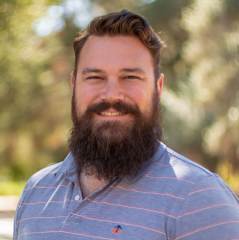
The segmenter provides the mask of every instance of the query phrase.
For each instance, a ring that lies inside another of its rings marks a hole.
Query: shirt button
[[[80,196],[78,194],[76,197],[75,195],[75,200],[79,200],[80,198]]]

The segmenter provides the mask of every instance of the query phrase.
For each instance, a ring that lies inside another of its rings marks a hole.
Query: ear
[[[71,83],[72,92],[73,94],[73,91],[75,83],[75,78],[73,70],[71,73],[71,81],[70,79]]]
[[[161,97],[161,96],[163,85],[164,74],[161,73],[158,78],[157,83],[157,89],[159,96],[159,100]]]

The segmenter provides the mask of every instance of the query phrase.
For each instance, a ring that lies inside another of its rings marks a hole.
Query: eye
[[[85,78],[87,79],[100,79],[100,77],[98,76],[91,76],[89,77]]]
[[[141,79],[137,76],[130,75],[125,78],[129,79]]]
[[[93,84],[95,85],[104,83],[105,78],[103,76],[91,75],[90,76],[86,76],[84,80],[85,82],[89,84]]]

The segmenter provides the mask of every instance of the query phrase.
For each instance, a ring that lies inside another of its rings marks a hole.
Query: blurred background
[[[163,115],[164,141],[169,147],[218,174],[226,181],[235,192],[239,194],[239,38],[239,0],[124,0],[118,1],[102,0],[0,0],[0,195],[20,195],[27,179],[34,173],[40,169],[63,160],[68,152],[67,146],[68,132],[72,126],[70,118],[70,104],[71,100],[70,73],[73,68],[74,56],[72,41],[77,32],[85,28],[92,18],[99,15],[121,10],[125,8],[145,16],[153,28],[167,44],[167,48],[162,52],[161,72],[165,74],[165,79],[162,100]]]

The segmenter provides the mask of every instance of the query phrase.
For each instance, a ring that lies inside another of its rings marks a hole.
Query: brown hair
[[[152,54],[154,63],[154,71],[156,81],[159,75],[160,52],[164,46],[164,42],[157,36],[145,18],[141,16],[124,9],[120,12],[117,12],[102,16],[97,17],[91,21],[90,25],[82,32],[81,32],[76,36],[74,38],[73,46],[75,53],[75,66],[74,75],[76,80],[76,78],[78,61],[81,50],[87,40],[91,35],[100,36],[107,35],[114,36],[119,35],[134,36],[138,37],[149,50]]]

